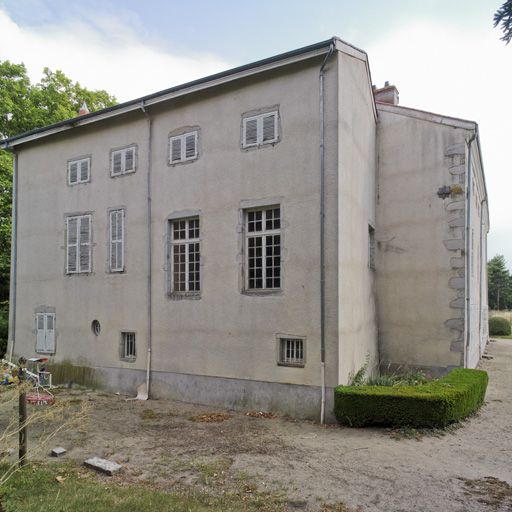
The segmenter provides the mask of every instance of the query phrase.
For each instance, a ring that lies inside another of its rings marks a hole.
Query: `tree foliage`
[[[503,4],[494,15],[494,25],[495,29],[499,24],[504,36],[500,38],[503,41],[508,45],[512,38],[512,0],[506,0]]]
[[[105,91],[89,91],[65,76],[62,71],[53,72],[46,67],[40,83],[32,86],[24,64],[16,64],[9,61],[0,61],[0,140],[76,117],[81,106],[85,101],[90,112],[115,105],[117,101]],[[10,261],[12,194],[12,155],[4,150],[0,150],[0,353],[3,353],[7,337]]]
[[[488,262],[488,294],[489,308],[496,310],[512,309],[512,278],[510,273],[506,266],[505,256],[497,255]]]

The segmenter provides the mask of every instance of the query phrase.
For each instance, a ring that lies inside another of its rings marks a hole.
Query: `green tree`
[[[506,267],[506,262],[504,256],[500,255],[497,255],[488,262],[488,295],[489,307],[492,309],[499,310],[510,309],[512,306],[512,278],[509,271]]]
[[[499,24],[501,24],[500,28],[503,33],[503,37],[499,38],[503,41],[508,45],[512,38],[512,0],[506,0],[503,4],[499,10],[495,13],[494,18],[494,25],[495,29]]]
[[[53,72],[46,67],[41,82],[35,85],[31,84],[24,64],[15,64],[8,61],[0,61],[0,139],[8,138],[29,131],[76,117],[81,106],[85,100],[90,112],[115,105],[118,101],[104,90],[90,91],[69,79],[60,71]],[[0,355],[4,354],[8,333],[8,312],[11,240],[12,182],[12,154],[0,149]]]

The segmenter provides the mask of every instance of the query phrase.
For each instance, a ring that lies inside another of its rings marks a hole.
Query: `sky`
[[[0,61],[24,62],[33,85],[41,80],[44,68],[63,71],[68,78],[91,90],[105,90],[121,102],[130,100],[221,71],[293,50],[336,36],[366,52],[369,58],[372,83],[381,88],[386,80],[398,87],[401,105],[478,122],[489,201],[491,229],[488,240],[488,260],[498,254],[504,255],[509,269],[512,269],[512,231],[510,223],[512,180],[512,162],[505,150],[511,142],[505,123],[512,118],[512,104],[509,99],[512,80],[512,46],[500,41],[501,31],[493,26],[493,15],[505,0],[324,0],[319,3],[301,0],[259,0],[256,4],[230,0],[196,0],[192,2],[165,0],[0,0]]]

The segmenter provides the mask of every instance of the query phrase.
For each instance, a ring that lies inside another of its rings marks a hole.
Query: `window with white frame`
[[[305,340],[303,337],[289,336],[278,336],[278,364],[285,366],[296,366],[303,367],[305,363]]]
[[[261,145],[274,143],[278,141],[278,114],[277,110],[272,112],[246,117],[244,117],[242,126],[243,138],[242,144],[243,148],[256,147]]]
[[[136,332],[123,331],[121,334],[120,359],[126,361],[131,362],[135,361],[136,357]]]
[[[169,138],[169,163],[174,164],[194,160],[198,158],[198,131],[193,131]]]
[[[109,211],[109,270],[112,272],[121,272],[124,270],[125,258],[125,213],[123,208]]]
[[[36,313],[36,352],[46,354],[51,354],[55,353],[55,313]]]
[[[113,177],[135,172],[136,168],[136,150],[135,146],[131,146],[133,147],[125,148],[120,150],[112,151],[111,158],[111,176]]]
[[[90,165],[91,161],[90,157],[80,159],[74,160],[68,162],[68,185],[74,185],[82,183],[90,182]]]
[[[281,215],[280,208],[275,206],[262,209],[250,210],[245,212],[245,260],[246,290],[275,290],[281,288]]]
[[[85,273],[91,272],[91,261],[92,217],[89,213],[85,215],[71,216],[66,219],[67,230],[66,253],[66,274]]]
[[[170,220],[170,293],[175,294],[195,292],[200,292],[200,232],[199,217],[185,219]]]

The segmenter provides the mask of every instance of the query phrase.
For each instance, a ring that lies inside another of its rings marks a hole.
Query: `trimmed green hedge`
[[[473,412],[483,403],[488,382],[488,374],[484,370],[456,369],[444,378],[421,386],[406,387],[362,386],[339,386],[335,388],[334,405],[335,416],[340,424],[357,427],[374,425],[424,427],[441,427],[463,419]]]

